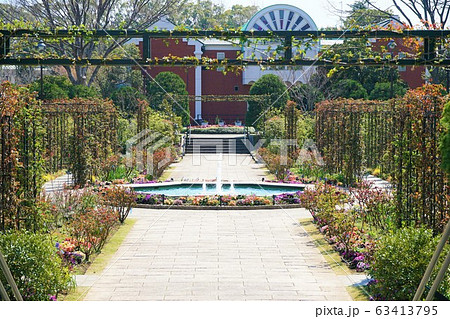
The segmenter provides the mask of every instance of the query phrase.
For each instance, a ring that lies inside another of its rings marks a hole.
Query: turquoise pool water
[[[150,194],[163,194],[167,196],[186,196],[209,195],[249,195],[253,194],[259,196],[267,196],[278,195],[284,193],[292,193],[304,190],[304,186],[293,186],[252,184],[237,184],[232,186],[228,183],[223,184],[221,190],[217,188],[217,185],[209,183],[205,185],[201,184],[183,184],[159,186],[149,186],[147,185],[134,188],[136,192]]]

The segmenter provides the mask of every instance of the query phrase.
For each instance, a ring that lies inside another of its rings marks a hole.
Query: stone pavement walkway
[[[216,211],[156,210],[134,209],[130,217],[138,220],[126,239],[102,274],[88,278],[78,278],[85,281],[85,285],[92,286],[84,300],[351,300],[345,288],[348,278],[335,275],[310,238],[298,224],[300,218],[311,217],[305,209],[237,211]]]
[[[72,174],[65,174],[53,180],[47,182],[43,185],[43,189],[46,193],[55,192],[63,190],[65,186],[69,186],[73,184],[73,179]]]
[[[222,181],[235,181],[258,182],[267,176],[267,170],[263,164],[256,164],[250,155],[236,154],[186,154],[179,163],[175,163],[170,166],[170,174],[168,178],[172,178],[176,181],[199,181],[215,179],[220,175]]]

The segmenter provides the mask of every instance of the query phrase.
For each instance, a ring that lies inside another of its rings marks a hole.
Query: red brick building
[[[371,39],[369,40],[374,51],[380,52],[383,45],[388,52],[385,54],[392,54],[393,57],[401,58],[417,54],[416,50],[410,42],[401,38],[396,38],[392,39]],[[398,69],[400,78],[412,89],[419,87],[425,84],[424,76],[426,69],[424,66],[399,66]],[[403,25],[392,19],[388,19],[378,24],[382,27],[385,28],[403,29]]]
[[[195,101],[190,102],[191,123],[199,122],[203,119],[213,124],[218,117],[227,124],[231,124],[238,120],[244,122],[247,109],[247,101],[210,101],[204,96],[219,95],[225,96],[232,95],[248,95],[252,84],[263,75],[271,73],[277,75],[289,85],[298,81],[305,82],[314,68],[296,68],[295,70],[286,68],[261,70],[259,66],[249,66],[237,74],[230,72],[225,74],[220,70],[208,70],[200,66],[187,68],[158,66],[147,69],[147,77],[153,78],[160,72],[168,71],[178,74],[186,84],[188,95],[197,97]],[[225,58],[236,59],[239,54],[244,53],[244,58],[253,55],[264,58],[267,53],[266,49],[271,45],[275,47],[274,43],[243,48],[237,43],[215,39],[172,39],[168,40],[150,39],[150,54],[152,58],[156,57],[160,58],[171,55],[179,57],[192,56],[199,58],[206,57],[220,60]],[[287,5],[276,5],[264,8],[254,15],[242,29],[247,30],[317,30],[315,23],[305,12],[293,6]],[[163,19],[150,28],[172,30],[175,26],[167,20]],[[307,52],[307,57],[315,57],[318,52],[318,45]],[[143,46],[141,41],[139,45],[142,53]]]

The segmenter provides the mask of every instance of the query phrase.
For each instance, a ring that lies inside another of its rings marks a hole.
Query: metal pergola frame
[[[312,31],[235,31],[195,30],[189,31],[143,30],[19,30],[0,30],[0,65],[20,65],[27,66],[40,65],[53,66],[57,65],[70,66],[80,65],[131,66],[138,64],[144,66],[178,66],[182,67],[199,66],[244,66],[259,65],[282,66],[363,66],[384,66],[388,65],[405,66],[431,65],[437,67],[450,66],[450,59],[437,59],[435,54],[436,48],[436,39],[450,38],[450,30],[404,30],[398,31],[386,30]],[[424,53],[422,58],[374,59],[356,59],[344,60],[337,62],[324,59],[320,57],[316,59],[297,58],[292,56],[292,39],[317,39],[382,38],[388,39],[393,38],[409,38],[418,37],[424,39]],[[73,38],[103,38],[143,38],[143,54],[141,59],[119,59],[107,58],[103,59],[65,58],[17,58],[9,57],[12,39],[19,38],[52,39]],[[284,48],[284,58],[267,60],[241,59],[228,59],[220,61],[207,58],[198,60],[193,57],[177,58],[152,58],[150,52],[150,41],[152,39],[170,39],[189,38],[200,39],[209,38],[234,39],[245,45],[246,39],[266,39],[273,38],[283,42]]]
[[[131,66],[138,64],[145,66],[178,66],[182,67],[203,66],[242,66],[259,65],[282,66],[387,66],[409,66],[428,65],[436,67],[450,67],[450,59],[436,59],[436,39],[450,39],[450,30],[403,30],[399,31],[389,30],[307,31],[238,31],[194,30],[190,31],[140,30],[0,30],[0,65],[48,66],[57,65],[73,66],[78,65]],[[292,57],[293,39],[314,39],[383,38],[387,39],[396,38],[410,38],[412,37],[423,38],[424,57],[412,59],[355,59],[336,62],[319,58],[316,60],[310,59]],[[51,39],[72,38],[143,38],[143,55],[141,59],[99,59],[55,58],[10,58],[11,39],[20,38]],[[150,52],[150,42],[151,38],[162,39],[191,38],[198,39],[208,38],[235,39],[244,45],[247,39],[274,38],[283,43],[284,47],[284,58],[271,60],[254,60],[234,59],[219,61],[210,58],[198,60],[193,57],[183,58],[168,58],[152,59]],[[450,235],[450,222],[449,222],[413,300],[420,300],[438,257]],[[441,268],[426,299],[431,300],[450,262],[450,253]],[[21,300],[21,296],[13,281],[9,281],[17,300]],[[0,284],[0,293],[5,299],[5,288]],[[5,273],[4,263],[1,263],[2,269]],[[0,254],[0,263],[3,259]]]

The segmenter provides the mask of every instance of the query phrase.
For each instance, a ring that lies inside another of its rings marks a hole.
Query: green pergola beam
[[[327,39],[352,38],[359,38],[363,37],[372,38],[402,38],[409,37],[432,38],[441,38],[450,37],[450,30],[403,30],[399,31],[381,30],[376,31],[368,30],[348,30],[344,31],[340,30],[314,31],[235,31],[198,30],[180,31],[156,30],[83,30],[26,30],[19,29],[15,30],[0,30],[0,35],[8,37],[30,37],[45,38],[78,37],[89,37],[138,38],[148,37],[155,38],[216,38],[240,38],[244,37],[251,38],[263,38],[278,37],[283,38],[287,37],[304,38],[309,38],[313,37]]]
[[[411,66],[430,65],[438,67],[446,66],[450,66],[450,59],[435,60],[417,59],[399,59],[395,60],[381,59],[343,60],[338,62],[326,60],[310,60],[305,59],[291,60],[282,59],[267,61],[243,60],[229,59],[224,64],[189,60],[166,60],[161,59],[157,60],[131,59],[79,59],[77,60],[64,58],[60,59],[52,58],[39,59],[33,58],[0,58],[0,65],[43,66],[53,66],[60,65],[67,66],[84,65],[123,66],[150,66],[169,67],[174,66],[183,67],[206,66],[216,67],[233,66],[250,66],[254,65],[271,66],[381,66]]]

